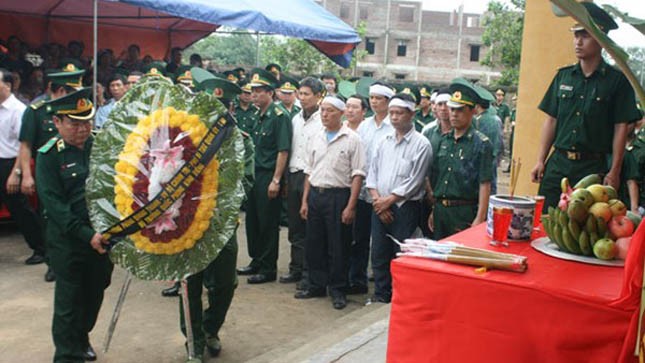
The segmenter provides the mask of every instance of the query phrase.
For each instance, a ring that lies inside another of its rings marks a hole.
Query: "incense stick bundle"
[[[512,161],[512,165],[510,181],[510,195],[512,201],[515,192],[515,188],[517,184],[517,180],[519,176],[519,173],[521,169],[521,158],[518,158],[517,161],[514,159]]]
[[[496,269],[517,272],[524,272],[527,270],[528,266],[526,259],[523,260],[519,259],[515,260],[487,258],[479,257],[446,254],[426,253],[402,252],[397,254],[398,255],[428,258],[438,260],[460,264],[483,267],[490,269]]]

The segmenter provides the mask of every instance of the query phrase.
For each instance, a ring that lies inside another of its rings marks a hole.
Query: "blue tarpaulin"
[[[99,48],[111,48],[119,52],[132,43],[138,43],[141,47],[142,54],[150,54],[160,59],[169,48],[186,46],[216,30],[221,25],[305,39],[336,63],[344,67],[349,66],[353,49],[361,40],[354,29],[311,0],[108,0],[100,0],[98,4]],[[83,40],[87,46],[92,43],[93,0],[1,0],[0,5],[0,39],[15,35],[33,44],[56,42],[64,44],[71,40]]]

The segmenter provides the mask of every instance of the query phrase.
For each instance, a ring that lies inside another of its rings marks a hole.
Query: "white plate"
[[[597,265],[620,267],[624,266],[624,260],[601,260],[594,257],[591,257],[573,254],[560,250],[558,246],[547,237],[542,237],[531,242],[531,246],[535,249],[547,255],[561,259]]]

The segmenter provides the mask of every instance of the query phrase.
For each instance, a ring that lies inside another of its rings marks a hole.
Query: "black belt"
[[[605,153],[597,153],[583,152],[573,151],[561,149],[554,149],[559,153],[565,156],[569,160],[600,160],[605,157]]]
[[[337,193],[346,192],[350,191],[350,188],[327,188],[311,186],[311,189],[319,194],[332,193]]]
[[[452,207],[459,206],[474,205],[478,204],[478,200],[469,200],[449,199],[437,199],[437,202],[441,204],[445,207]]]

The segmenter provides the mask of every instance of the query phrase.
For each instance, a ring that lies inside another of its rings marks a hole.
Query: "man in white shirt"
[[[367,280],[368,282],[367,270],[370,252],[371,225],[372,213],[372,200],[363,182],[357,206],[356,219],[354,226],[354,244],[352,245],[348,294],[366,294],[368,290]],[[388,103],[395,91],[387,84],[378,82],[369,87],[369,103],[374,115],[364,120],[357,129],[366,152],[366,169],[369,173],[370,165],[377,147],[386,136],[393,132],[388,113]]]
[[[306,280],[302,274],[307,272],[304,267],[305,259],[305,252],[306,222],[300,215],[300,210],[304,186],[306,162],[307,158],[307,147],[313,135],[320,133],[323,129],[318,105],[323,93],[323,85],[318,79],[307,77],[300,82],[299,97],[302,108],[292,119],[293,130],[291,154],[289,162],[287,179],[288,231],[288,238],[291,245],[291,257],[288,274],[281,276],[278,282],[285,283],[291,283],[303,280],[299,287],[306,288]]]
[[[0,202],[6,205],[13,218],[33,253],[24,263],[29,264],[37,264],[45,262],[44,242],[36,212],[28,205],[26,196],[20,193],[20,187],[22,172],[20,165],[16,160],[20,144],[18,139],[21,126],[21,119],[26,106],[15,97],[11,92],[14,81],[11,72],[0,67],[0,198]]]
[[[391,234],[400,241],[410,237],[418,226],[421,202],[425,194],[425,179],[432,156],[432,151],[429,141],[414,128],[413,121],[415,110],[415,101],[409,94],[399,93],[389,101],[389,115],[394,131],[383,140],[374,153],[368,174],[366,184],[373,201],[372,228],[372,265],[375,282],[375,290],[371,302],[390,303],[392,294],[390,263],[399,251],[398,246],[386,235]]]
[[[113,97],[104,105],[98,108],[96,114],[95,125],[94,125],[97,130],[103,127],[116,103],[118,101],[124,96],[127,90],[126,85],[126,80],[123,76],[119,74],[115,74],[110,80],[108,86],[109,92]]]
[[[301,210],[301,217],[307,220],[306,244],[305,251],[308,270],[308,288],[297,292],[294,298],[303,299],[326,296],[328,287],[334,309],[344,309],[347,303],[345,292],[348,280],[349,252],[352,236],[352,225],[355,216],[357,199],[365,173],[364,168],[365,160],[363,147],[358,135],[342,123],[341,118],[346,105],[342,100],[333,96],[324,97],[321,107],[321,117],[324,130],[316,134],[309,142],[305,173],[306,175]]]

